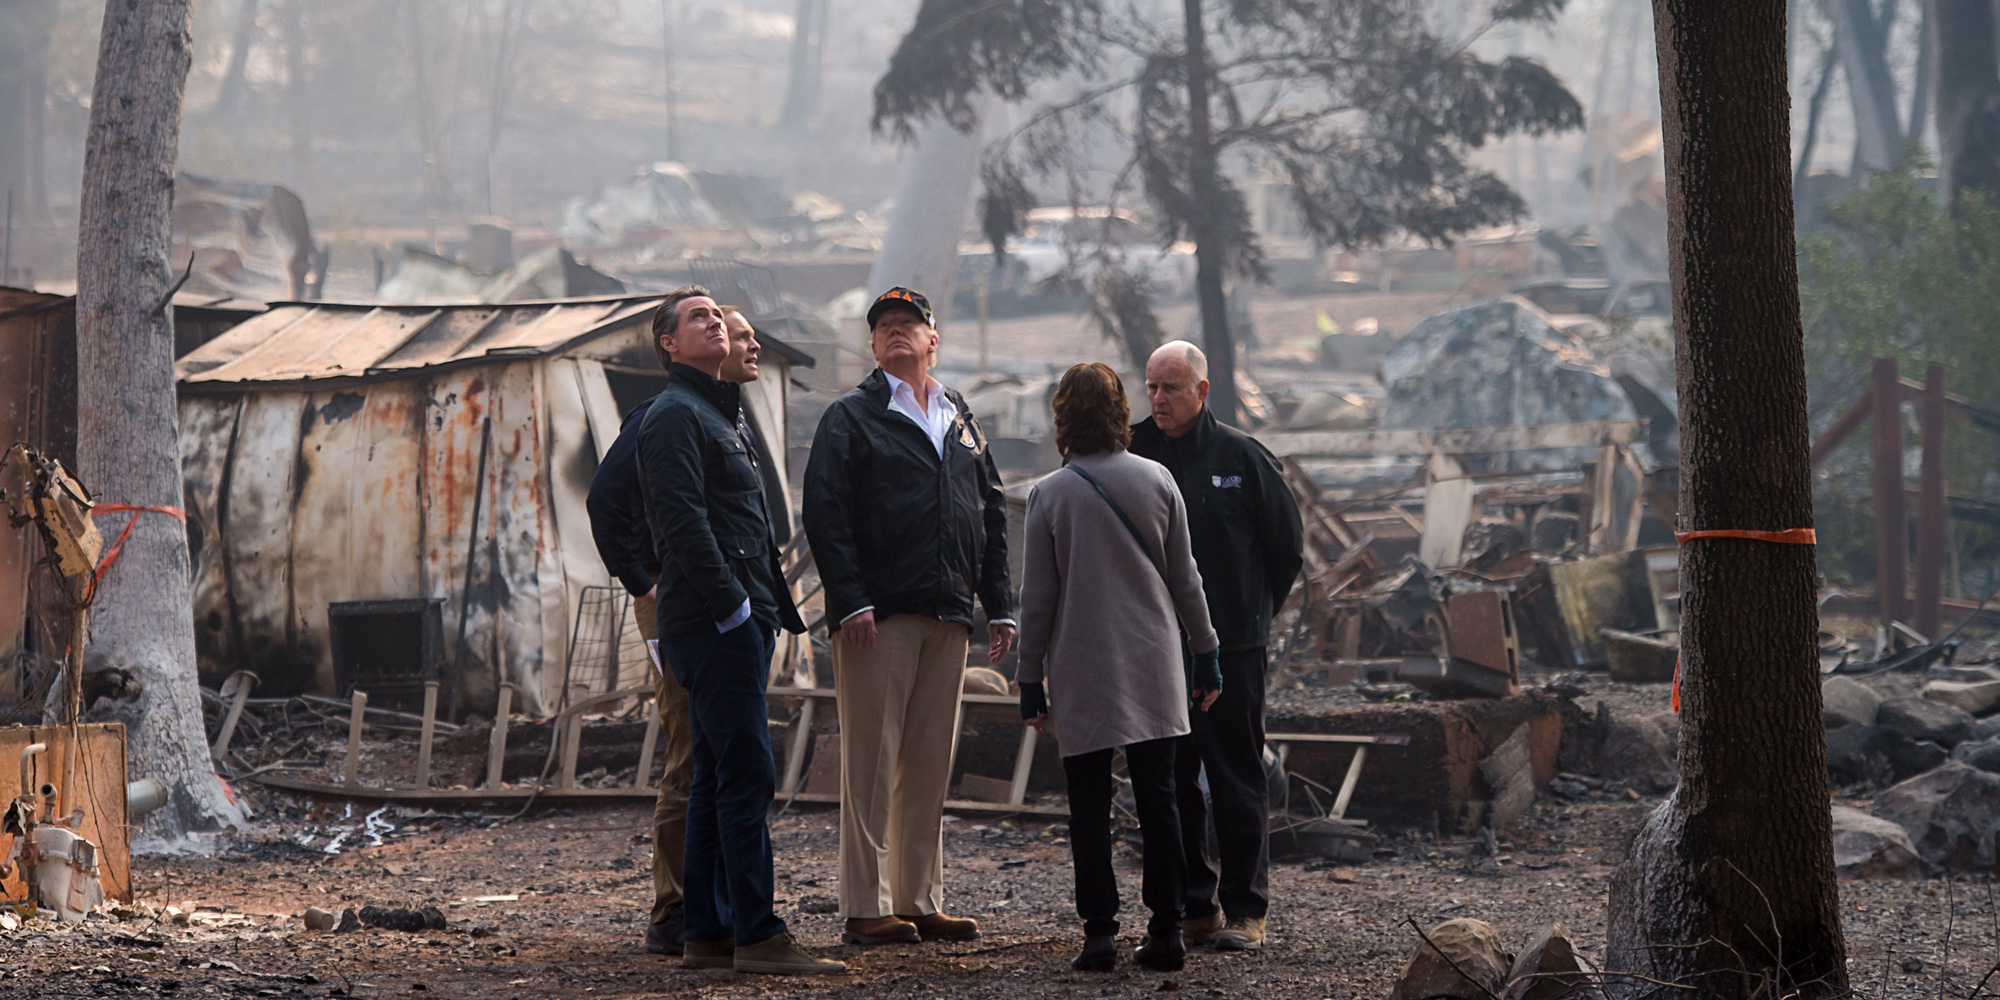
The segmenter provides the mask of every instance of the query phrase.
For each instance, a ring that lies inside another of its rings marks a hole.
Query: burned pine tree
[[[875,128],[907,137],[919,121],[938,116],[965,131],[976,125],[981,94],[1018,104],[1067,82],[1074,90],[1035,109],[989,148],[983,167],[983,228],[999,253],[1035,202],[1031,181],[1060,181],[1077,200],[1092,146],[1107,134],[1123,156],[1107,196],[1113,206],[1137,189],[1164,224],[1166,240],[1192,239],[1197,247],[1197,288],[1216,410],[1225,420],[1235,420],[1234,345],[1223,307],[1225,275],[1263,278],[1263,259],[1244,192],[1220,170],[1231,157],[1266,168],[1288,183],[1303,225],[1322,246],[1357,247],[1405,234],[1436,242],[1520,216],[1524,203],[1500,178],[1467,162],[1467,153],[1494,138],[1520,133],[1540,135],[1579,126],[1580,105],[1546,66],[1521,56],[1489,61],[1471,51],[1475,37],[1443,38],[1411,0],[1242,0],[1205,6],[1197,0],[1147,14],[1095,0],[925,0],[875,90]],[[1114,278],[1100,286],[1098,315],[1128,341],[1145,337],[1146,321],[1133,318],[1130,282]],[[1551,19],[1564,0],[1512,0],[1494,5],[1489,24]]]
[[[1835,878],[1817,647],[1815,550],[1794,535],[1782,540],[1684,536],[1679,786],[1644,825],[1613,881],[1608,903],[1608,967],[1680,984],[1702,997],[1845,996],[1847,976]],[[1655,0],[1666,158],[1681,438],[1679,527],[1683,532],[1782,531],[1812,527],[1805,361],[1794,250],[1783,0]]]
[[[241,821],[241,812],[224,794],[210,763],[196,672],[187,538],[183,523],[167,513],[182,504],[169,298],[173,281],[167,257],[184,88],[192,52],[190,0],[114,0],[105,6],[89,126],[79,215],[77,277],[78,444],[81,478],[99,501],[160,509],[130,514],[137,518],[116,562],[105,569],[90,610],[86,672],[121,671],[136,680],[136,703],[120,703],[116,715],[130,727],[130,774],[158,778],[170,788],[169,806],[154,814],[154,830],[168,839]]]

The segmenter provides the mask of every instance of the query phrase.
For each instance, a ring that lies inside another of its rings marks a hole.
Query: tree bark
[[[1937,63],[1934,76],[1936,125],[1939,136],[1940,183],[1948,202],[1955,210],[1962,192],[1979,191],[2000,198],[2000,60],[1996,59],[1995,15],[1989,0],[1933,0],[1929,17]]]
[[[185,81],[191,58],[190,0],[111,0],[105,8],[91,108],[79,216],[77,276],[78,394],[78,453],[85,484],[103,502],[179,507],[182,501],[170,317],[162,305],[170,286],[170,220]],[[101,581],[91,612],[86,670],[123,669],[140,681],[136,704],[117,707],[129,726],[130,777],[155,776],[170,787],[169,803],[149,820],[148,829],[168,839],[241,822],[243,813],[227,797],[209,762],[197,679],[186,533],[180,522],[162,514],[140,513],[119,559]],[[106,517],[104,526],[114,531],[122,522]]]
[[[1209,71],[1201,0],[1184,0],[1186,74],[1189,105],[1189,189],[1195,208],[1191,229],[1196,249],[1196,281],[1205,352],[1209,363],[1209,406],[1222,422],[1235,426],[1241,422],[1235,375],[1236,360],[1232,333],[1228,325],[1222,261],[1224,257],[1217,217],[1221,202],[1217,182],[1217,155],[1212,135],[1208,89]]]
[[[46,221],[48,215],[44,170],[48,65],[47,54],[57,11],[54,0],[0,0],[0,23],[7,27],[0,35],[0,203],[4,203],[7,191],[13,191],[14,223]]]
[[[1832,854],[1828,786],[1817,661],[1814,551],[1810,546],[1735,539],[1697,539],[1684,544],[1679,788],[1648,820],[1613,879],[1608,904],[1608,968],[1693,985],[1702,997],[1746,998],[1758,994],[1830,998],[1847,992],[1847,975]],[[1783,0],[1655,0],[1669,203],[1669,240],[1682,437],[1680,526],[1683,530],[1808,528],[1813,524],[1806,387],[1793,232]]]

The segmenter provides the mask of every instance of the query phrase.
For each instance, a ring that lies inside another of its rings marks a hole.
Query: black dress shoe
[[[1116,945],[1114,936],[1087,936],[1084,947],[1072,963],[1072,968],[1077,971],[1106,972],[1113,971],[1116,964]]]
[[[1138,965],[1150,971],[1167,972],[1179,971],[1184,968],[1186,952],[1180,933],[1177,929],[1170,936],[1158,935],[1149,935],[1146,941],[1135,949],[1134,958]]]
[[[677,911],[661,922],[648,924],[644,937],[644,949],[647,953],[660,955],[679,956],[684,952],[682,944],[684,924],[683,916]]]

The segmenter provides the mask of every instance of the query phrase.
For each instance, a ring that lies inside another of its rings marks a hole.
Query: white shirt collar
[[[943,456],[946,438],[958,414],[957,408],[941,385],[927,375],[925,380],[929,392],[928,407],[919,407],[913,387],[884,370],[883,374],[892,389],[889,409],[902,414],[924,431],[941,459]]]

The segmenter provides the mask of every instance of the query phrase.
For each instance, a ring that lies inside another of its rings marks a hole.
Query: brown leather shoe
[[[967,941],[977,939],[980,935],[977,921],[970,918],[954,917],[941,913],[907,916],[898,915],[896,919],[913,924],[923,940]]]
[[[863,946],[872,946],[896,943],[916,943],[921,939],[918,927],[904,918],[886,917],[852,918],[846,920],[843,939],[846,943]]]

